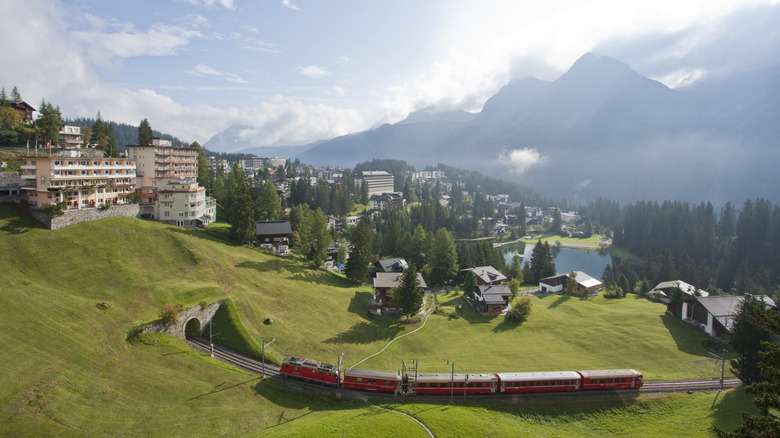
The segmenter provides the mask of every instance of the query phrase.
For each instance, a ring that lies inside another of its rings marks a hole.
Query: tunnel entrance
[[[185,336],[189,337],[194,336],[199,336],[201,333],[201,324],[199,318],[193,318],[186,322],[185,329]]]

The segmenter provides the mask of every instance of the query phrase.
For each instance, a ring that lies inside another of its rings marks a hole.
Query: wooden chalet
[[[727,338],[732,328],[735,316],[745,298],[744,296],[710,296],[706,297],[696,296],[688,296],[682,301],[672,302],[667,305],[667,313],[682,319],[692,325],[703,330],[712,337],[723,340]],[[759,301],[763,302],[766,308],[776,308],[776,303],[767,296],[755,296]]]
[[[289,253],[289,238],[292,233],[291,226],[289,221],[263,221],[256,224],[256,242],[262,247],[273,251],[284,256]]]
[[[474,306],[480,314],[499,315],[509,306],[509,301],[513,295],[510,289],[507,285],[480,285],[475,295]]]

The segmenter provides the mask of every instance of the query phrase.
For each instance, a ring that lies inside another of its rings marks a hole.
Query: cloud
[[[189,3],[199,8],[203,8],[210,9],[220,7],[230,10],[236,10],[236,5],[234,0],[184,0]]]
[[[193,69],[185,71],[195,76],[202,77],[210,76],[219,77],[231,82],[241,84],[247,84],[248,82],[237,75],[232,73],[228,73],[219,71],[205,64],[200,63],[196,65]]]
[[[331,75],[331,73],[326,69],[322,67],[315,65],[311,65],[309,66],[303,67],[299,69],[299,73],[305,76],[312,78],[319,78]]]
[[[497,161],[499,165],[506,167],[511,171],[515,173],[523,173],[532,167],[543,164],[548,160],[548,157],[542,155],[534,148],[524,148],[522,149],[516,149],[509,151],[505,151],[501,153]]]
[[[178,50],[189,44],[190,39],[204,36],[199,31],[176,26],[154,24],[145,30],[138,30],[132,25],[112,23],[111,27],[118,30],[113,32],[89,31],[77,31],[72,33],[73,37],[78,40],[85,46],[90,57],[99,64],[109,63],[114,57],[125,58],[144,56],[167,56],[176,54]]]
[[[301,10],[297,6],[293,4],[291,0],[282,0],[281,3],[283,7],[288,8],[294,10]]]

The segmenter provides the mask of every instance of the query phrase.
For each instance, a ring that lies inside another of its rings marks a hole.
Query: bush
[[[532,303],[530,297],[525,296],[518,299],[513,307],[508,311],[506,316],[509,320],[517,322],[525,321],[532,312]]]
[[[184,308],[180,305],[175,305],[170,303],[166,303],[159,315],[163,322],[169,325],[175,325],[178,321],[178,315]]]
[[[41,207],[41,211],[52,216],[59,216],[63,215],[66,208],[65,202],[61,202],[56,204],[46,204]]]
[[[610,286],[606,288],[605,288],[602,294],[603,297],[611,299],[620,298],[624,297],[623,290],[616,286]]]

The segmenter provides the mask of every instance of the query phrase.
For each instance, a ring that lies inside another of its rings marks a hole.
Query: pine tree
[[[475,290],[478,286],[478,282],[475,274],[472,269],[472,271],[468,271],[463,287],[464,295],[472,299],[473,299],[475,294]]]
[[[400,281],[400,284],[391,290],[391,297],[393,302],[397,308],[402,308],[407,319],[419,312],[423,303],[423,296],[421,293],[417,270],[413,263],[403,271]]]
[[[373,238],[373,233],[366,217],[364,217],[358,224],[354,230],[350,244],[350,248],[349,257],[345,269],[346,276],[354,282],[362,283],[367,279],[369,271],[369,266],[372,260],[373,256],[371,251]]]
[[[255,232],[254,208],[253,207],[251,181],[247,178],[242,176],[240,182],[236,185],[228,215],[231,224],[230,235],[234,242],[238,244],[245,244],[251,242]]]
[[[152,129],[148,120],[148,119],[144,118],[140,123],[138,130],[138,145],[152,145],[153,135]]]
[[[440,228],[435,235],[431,252],[432,254],[430,265],[431,270],[430,275],[431,282],[434,284],[444,284],[452,280],[457,273],[458,264],[457,254],[453,236],[447,229]]]
[[[743,383],[748,384],[756,383],[764,380],[759,367],[761,344],[772,340],[771,334],[766,329],[755,322],[762,305],[758,300],[747,294],[735,314],[729,339],[730,346],[740,357],[731,361],[732,368]]]
[[[256,214],[256,218],[259,220],[275,220],[281,218],[281,205],[280,198],[275,185],[269,178],[263,186],[260,193],[255,202]]]
[[[755,396],[754,402],[759,409],[759,415],[754,415],[743,413],[743,424],[731,432],[725,432],[715,427],[716,434],[721,438],[756,437],[780,437],[780,418],[775,414],[780,408],[780,346],[775,342],[768,341],[761,344],[758,354],[758,367],[761,373],[761,381],[746,386],[745,391]],[[756,314],[752,323],[760,326],[774,337],[780,335],[780,314],[759,307],[754,310]]]
[[[35,123],[36,128],[41,135],[44,143],[49,142],[53,146],[58,144],[59,132],[64,124],[59,107],[55,107],[52,103],[42,100],[39,110],[39,116]]]
[[[546,240],[543,244],[539,239],[532,251],[531,261],[530,266],[533,273],[533,282],[538,284],[540,279],[556,275],[556,269],[548,242]]]

